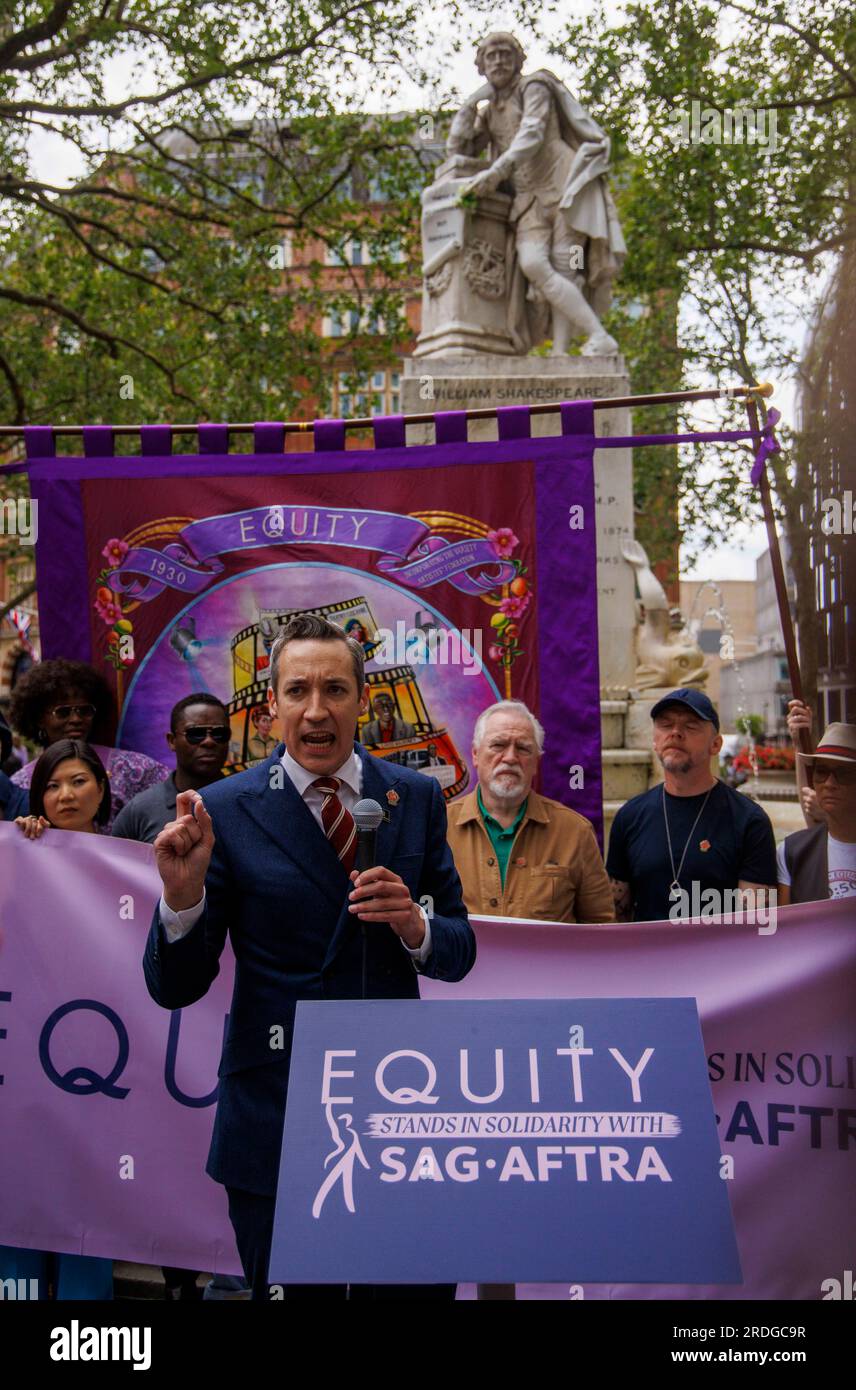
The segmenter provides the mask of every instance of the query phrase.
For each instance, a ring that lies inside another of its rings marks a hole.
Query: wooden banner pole
[[[760,494],[770,553],[773,577],[783,636],[793,698],[805,703],[797,646],[777,528],[773,509],[771,492],[765,460],[760,479]],[[753,432],[761,432],[756,399],[750,397],[745,401],[750,428]],[[814,750],[809,729],[799,729],[799,750],[808,754]]]
[[[595,411],[617,408],[722,399],[765,397],[772,395],[774,388],[769,382],[753,386],[740,386],[720,389],[662,393],[648,395],[597,399],[592,402]],[[314,421],[282,422],[285,433],[313,433]],[[497,414],[497,407],[481,407],[463,411],[468,420],[492,418]],[[371,429],[375,422],[374,417],[346,418],[343,423],[345,429]],[[559,411],[563,402],[533,403],[529,408],[531,414],[536,415]],[[234,434],[252,433],[256,425],[246,422],[218,422]],[[403,416],[405,424],[427,424],[433,422],[437,411]],[[53,427],[54,436],[81,435],[83,427],[79,425],[58,425]],[[199,425],[195,423],[177,423],[170,426],[174,434],[195,434]],[[140,424],[118,424],[112,427],[116,436],[139,433]],[[10,426],[0,425],[0,437],[23,436],[24,425]]]

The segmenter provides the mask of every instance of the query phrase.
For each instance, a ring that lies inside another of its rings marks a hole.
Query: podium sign
[[[269,1277],[272,1283],[626,1282],[741,1283],[741,1274],[695,1001],[691,999],[553,1000],[432,1002],[418,1001],[302,1002],[298,1003]]]

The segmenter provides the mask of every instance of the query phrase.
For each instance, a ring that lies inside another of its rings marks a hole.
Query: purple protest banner
[[[358,733],[373,755],[416,768],[437,781],[448,801],[474,787],[471,738],[478,714],[500,698],[521,699],[545,727],[548,755],[541,761],[539,790],[602,826],[593,407],[582,401],[563,412],[561,437],[521,438],[522,414],[512,413],[496,442],[453,439],[433,445],[403,445],[401,420],[378,421],[376,449],[344,449],[344,429],[320,429],[317,453],[282,453],[282,425],[259,424],[254,454],[214,453],[211,431],[200,426],[200,453],[106,456],[107,434],[91,436],[85,457],[54,456],[44,435],[28,436],[28,475],[41,520],[36,553],[42,656],[89,660],[105,673],[115,697],[115,727],[103,740],[158,758],[169,712],[180,697],[199,690],[215,691],[226,703],[231,731],[225,771],[236,774],[259,757],[258,718],[266,712],[272,638],[291,615],[308,612],[337,622],[364,647],[369,698]],[[388,699],[400,724],[394,743],[375,746],[370,729]]]
[[[224,1190],[204,1175],[213,1119],[219,1057],[232,984],[231,956],[200,1007],[171,1013],[154,1004],[146,991],[141,964],[146,935],[161,888],[150,845],[52,829],[30,843],[15,826],[0,824],[0,1029],[0,1197],[0,1244],[240,1274]]]
[[[145,935],[161,886],[148,845],[54,830],[31,844],[12,826],[0,824],[0,1113],[0,1243],[239,1273],[223,1190],[205,1175],[219,1058],[232,981],[232,960],[227,947],[218,977],[203,1000],[178,1015],[157,1007],[146,993],[141,964]],[[479,945],[476,967],[460,985],[422,981],[422,996],[431,999],[696,997],[713,1096],[725,1166],[745,1283],[741,1286],[585,1285],[587,1298],[714,1298],[818,1300],[853,1267],[852,1163],[856,1139],[856,906],[847,900],[786,907],[770,925],[696,925],[570,926],[473,919]],[[520,1286],[521,1298],[568,1298],[568,1286]]]

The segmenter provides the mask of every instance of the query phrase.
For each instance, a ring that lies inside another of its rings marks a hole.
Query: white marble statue
[[[708,681],[709,671],[702,651],[688,630],[679,609],[670,608],[663,586],[652,570],[646,553],[639,541],[627,539],[622,542],[621,548],[624,559],[633,567],[639,596],[639,612],[636,642],[637,663],[635,685],[638,690],[687,687],[701,687]]]
[[[450,156],[476,156],[486,151],[491,164],[461,185],[460,194],[486,196],[503,186],[514,191],[508,220],[513,231],[514,264],[510,294],[518,318],[512,333],[523,351],[552,336],[552,355],[566,356],[571,338],[585,332],[584,355],[616,354],[618,346],[599,321],[611,302],[611,286],[627,251],[606,177],[610,140],[556,76],[544,69],[522,76],[525,53],[513,35],[499,31],[487,35],[477,50],[476,67],[487,80],[464,104],[453,119],[446,147]],[[525,286],[514,286],[515,276],[524,280]]]

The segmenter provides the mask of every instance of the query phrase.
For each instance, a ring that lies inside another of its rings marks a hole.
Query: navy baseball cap
[[[651,711],[651,719],[655,718],[667,707],[671,705],[681,705],[689,708],[702,719],[711,722],[719,733],[720,726],[719,717],[715,707],[707,695],[695,688],[680,688],[670,693],[655,704]]]

